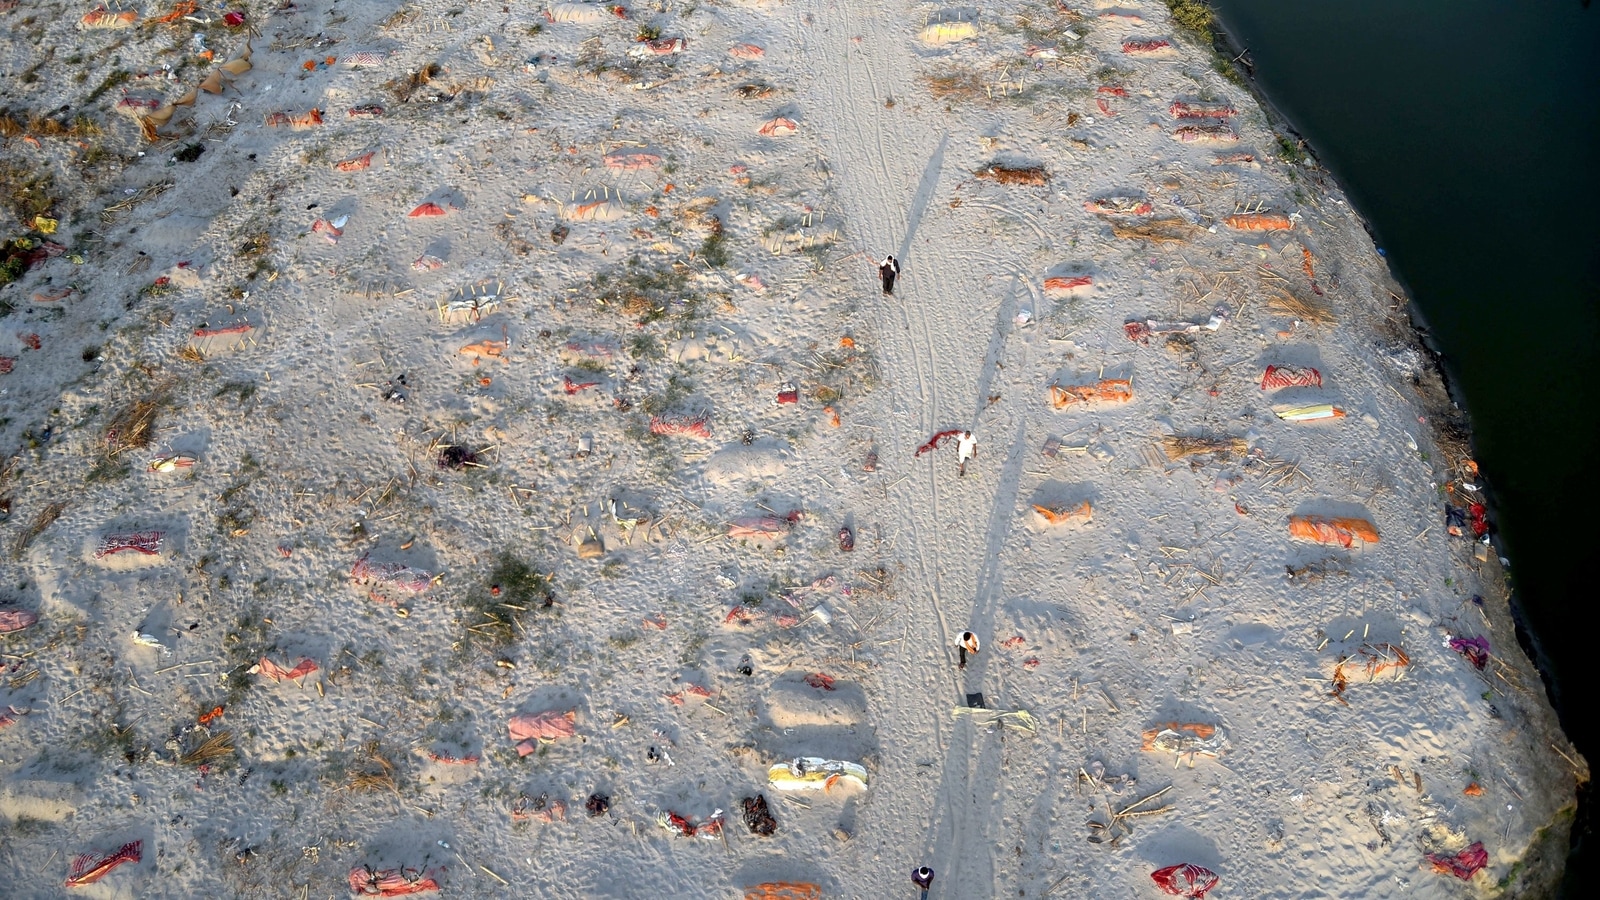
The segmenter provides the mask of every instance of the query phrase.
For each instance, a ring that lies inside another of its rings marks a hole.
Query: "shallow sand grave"
[[[10,8],[6,55],[9,110],[72,110],[101,124],[69,133],[15,113],[7,232],[30,262],[0,295],[5,503],[0,609],[39,617],[0,637],[0,879],[26,896],[57,893],[81,853],[109,896],[306,896],[426,887],[457,896],[744,896],[892,896],[918,864],[938,870],[932,896],[1160,896],[1151,874],[1185,862],[1220,876],[1211,897],[1535,895],[1558,873],[1583,764],[1565,741],[1512,631],[1499,564],[1445,509],[1471,509],[1474,482],[1459,422],[1357,217],[1314,167],[1284,158],[1265,114],[1153,5],[855,6],[793,0],[696,6],[260,5],[234,27],[213,12],[79,33],[74,15]],[[1431,869],[1479,841],[1488,867],[1464,880]],[[114,107],[147,94],[167,117],[146,130]],[[243,60],[193,102],[171,107],[223,60]],[[759,793],[777,827],[757,835],[740,818]],[[875,266],[887,254],[903,266],[893,296],[880,293]],[[960,430],[975,433],[978,453],[956,474]],[[1295,422],[1273,412],[1324,407],[1344,413]],[[967,630],[982,646],[958,669],[956,641]]]

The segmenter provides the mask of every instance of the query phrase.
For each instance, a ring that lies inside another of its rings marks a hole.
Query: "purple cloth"
[[[1480,636],[1469,638],[1454,637],[1450,639],[1449,644],[1450,648],[1463,655],[1479,670],[1483,670],[1489,661],[1491,652],[1490,645],[1486,638]]]

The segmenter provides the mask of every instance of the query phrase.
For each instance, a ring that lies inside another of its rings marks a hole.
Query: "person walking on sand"
[[[899,264],[892,255],[885,257],[878,266],[882,287],[883,295],[893,295],[895,281],[900,271]]]
[[[935,874],[931,867],[922,866],[912,871],[911,877],[913,884],[920,889],[920,900],[927,900]]]
[[[958,653],[959,659],[958,668],[965,670],[968,654],[977,655],[980,649],[980,642],[978,637],[970,631],[965,631],[961,634],[958,644]]]
[[[958,476],[964,476],[967,461],[976,458],[976,440],[971,431],[963,431],[957,436],[958,466]]]

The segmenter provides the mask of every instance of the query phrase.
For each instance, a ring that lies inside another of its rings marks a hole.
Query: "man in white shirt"
[[[879,268],[882,290],[885,295],[892,295],[896,278],[900,271],[899,264],[892,255],[884,258],[879,264]]]

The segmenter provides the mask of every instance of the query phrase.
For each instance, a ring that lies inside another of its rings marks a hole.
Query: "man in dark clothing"
[[[879,265],[879,269],[882,286],[882,290],[885,295],[892,295],[896,278],[900,271],[899,265],[893,256],[886,256]]]
[[[928,894],[934,879],[935,872],[929,867],[923,866],[914,870],[911,877],[914,885],[921,889],[921,896],[922,900],[927,900]]]

